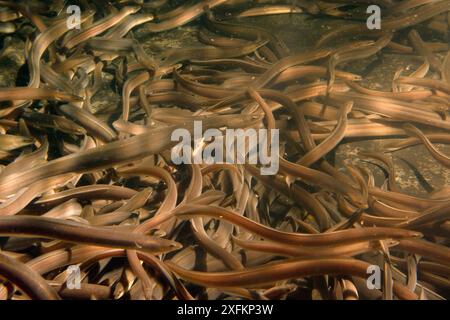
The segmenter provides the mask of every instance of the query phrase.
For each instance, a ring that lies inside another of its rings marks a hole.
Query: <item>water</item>
[[[426,206],[421,201],[432,201],[434,192],[447,200],[450,181],[450,168],[434,159],[425,146],[420,144],[387,154],[386,145],[408,138],[401,130],[404,124],[412,122],[427,134],[436,133],[448,135],[448,131],[424,124],[426,119],[408,119],[426,109],[430,118],[448,125],[449,92],[434,89],[421,101],[409,99],[410,113],[385,115],[374,111],[355,100],[352,111],[347,117],[346,136],[320,159],[307,166],[316,171],[306,175],[299,164],[308,152],[296,122],[303,117],[295,108],[303,110],[313,137],[333,135],[342,103],[333,92],[357,92],[336,76],[334,90],[327,91],[332,59],[338,59],[343,47],[361,40],[377,40],[381,37],[366,29],[368,1],[350,1],[334,8],[332,1],[231,1],[211,10],[218,21],[239,25],[236,34],[212,29],[200,5],[197,18],[160,32],[154,30],[171,19],[190,12],[200,1],[71,1],[19,2],[31,6],[34,19],[16,17],[9,21],[4,17],[14,12],[0,7],[0,17],[15,27],[16,31],[0,24],[0,90],[27,86],[30,80],[30,48],[40,33],[34,25],[40,21],[48,27],[66,19],[65,9],[68,4],[77,5],[86,14],[88,7],[96,12],[92,21],[112,19],[132,5],[140,9],[121,22],[152,12],[156,20],[136,26],[123,38],[134,43],[120,52],[95,46],[89,38],[70,49],[63,45],[92,26],[89,22],[56,39],[39,59],[54,71],[54,78],[41,72],[40,88],[62,91],[57,81],[63,81],[84,101],[72,103],[94,117],[95,124],[57,111],[62,102],[49,96],[20,106],[13,112],[4,111],[22,101],[0,100],[0,134],[34,136],[36,144],[12,150],[0,146],[0,190],[6,186],[12,190],[0,203],[0,220],[11,210],[21,219],[30,214],[41,216],[50,211],[63,225],[69,214],[81,230],[96,221],[111,220],[91,233],[101,235],[104,227],[119,224],[126,236],[134,226],[150,221],[156,214],[173,214],[172,208],[178,207],[194,216],[202,210],[203,219],[187,219],[157,223],[152,235],[179,242],[184,248],[157,257],[162,266],[173,273],[162,272],[172,286],[174,275],[183,281],[186,291],[171,287],[168,294],[153,276],[146,279],[152,287],[143,289],[136,279],[155,267],[154,258],[143,258],[148,270],[119,259],[81,271],[88,273],[87,282],[107,278],[109,285],[117,285],[122,277],[128,277],[130,287],[114,293],[117,299],[168,298],[172,292],[181,299],[188,298],[186,292],[199,299],[235,299],[272,296],[276,299],[342,299],[340,276],[330,276],[325,290],[313,276],[280,276],[281,282],[272,285],[272,292],[259,284],[280,275],[268,262],[286,263],[285,255],[275,250],[291,250],[288,255],[305,255],[298,259],[324,259],[345,246],[345,233],[357,227],[393,227],[395,232],[407,232],[394,221],[416,223],[414,216],[438,213],[428,224],[413,228],[425,233],[425,240],[434,250],[406,249],[390,241],[391,236],[371,238],[370,249],[353,255],[360,261],[382,269],[387,268],[379,245],[388,246],[394,278],[402,283],[403,276],[395,273],[397,269],[409,273],[402,263],[418,252],[424,261],[441,264],[444,271],[448,263],[448,200],[442,207]],[[226,113],[230,117],[216,129],[237,126],[248,117],[251,128],[263,129],[271,123],[270,114],[256,94],[268,104],[281,134],[279,144],[280,170],[270,177],[257,176],[259,171],[234,163],[229,166],[198,167],[173,161],[168,143],[153,156],[145,150],[169,139],[168,125],[187,126],[193,120],[204,121]],[[450,14],[447,7],[441,14],[406,29],[400,25],[392,40],[412,51],[405,53],[387,47],[369,56],[337,64],[337,70],[360,76],[359,86],[392,98],[393,81],[401,70],[402,77],[418,69],[428,57],[413,47],[408,35],[412,28],[417,30],[434,58],[445,67],[449,67]],[[62,185],[50,186],[43,196],[39,191],[25,199],[24,207],[8,209],[7,200],[51,174],[51,163],[60,158],[65,159],[58,169],[69,163],[77,177]],[[12,236],[0,238],[2,249],[16,259],[22,252],[32,259],[59,248],[59,242],[54,246],[32,234],[36,239],[26,240],[18,233]],[[286,67],[279,62],[289,60],[284,56],[315,52],[318,42],[327,34],[353,23],[364,27],[358,34],[340,36],[326,44],[333,52],[324,58]],[[25,188],[16,190],[10,176],[1,174],[13,161],[38,149],[45,135],[50,145],[47,156],[16,174],[17,183]],[[46,128],[23,118],[21,111],[50,114],[86,127],[86,136],[61,130],[61,122]],[[211,270],[236,272],[234,281],[246,281],[255,291],[227,292],[207,283]],[[446,274],[436,272],[437,278],[427,278],[419,263],[419,284],[414,292],[419,295],[419,286],[428,287],[426,297],[432,299],[449,296]],[[288,55],[272,42],[246,55],[230,54],[233,49],[247,46],[260,39],[251,39],[241,31],[257,27],[268,40],[277,38],[289,48]],[[47,199],[57,194],[96,185],[126,189],[90,197],[81,195],[64,198],[71,210]],[[314,247],[301,243],[297,234],[330,231],[338,226],[347,229],[337,241]],[[249,9],[278,4],[296,6],[304,13],[274,14],[242,18],[237,15]],[[266,91],[254,85],[268,70],[274,73],[263,85],[295,100],[293,109],[273,102]],[[359,124],[382,124],[401,131],[394,134],[349,134]],[[368,200],[363,196],[371,174],[374,178],[374,185],[396,198],[399,193],[419,197],[409,201],[383,199],[370,190]],[[366,279],[354,282],[361,299],[391,298],[388,288],[372,291],[365,287]],[[385,163],[363,156],[362,152],[374,152],[391,158],[395,171],[394,186],[388,184],[389,168]],[[317,69],[296,79],[277,83],[283,74],[305,64]],[[268,267],[265,277],[248,279],[238,271],[243,267],[253,272],[255,266]],[[64,63],[80,54],[90,60],[79,68],[64,70]],[[275,253],[245,246],[263,239],[273,241]],[[45,280],[64,279],[63,266],[43,272]],[[423,77],[443,82],[448,71],[431,69]],[[182,268],[208,272],[195,279],[176,271],[173,264]],[[395,19],[389,8],[381,6],[381,28]],[[298,98],[298,92],[322,84],[320,93],[308,98]],[[222,56],[242,63],[240,68],[209,62]],[[108,125],[115,135],[107,142],[95,132]],[[126,175],[124,165],[140,166],[143,162],[147,169]],[[211,208],[183,207],[198,197]],[[98,168],[86,155],[111,162],[111,166]],[[363,181],[352,180],[348,165],[358,168]],[[435,144],[442,155],[450,155],[450,144]],[[216,49],[204,50],[207,46],[198,36],[202,31]],[[375,199],[396,209],[388,212],[375,207]],[[398,10],[398,20],[422,8]],[[46,160],[49,170],[41,175],[35,174]],[[273,231],[260,231],[252,221],[265,225]],[[176,55],[189,48],[197,48],[178,60]],[[436,105],[447,108],[443,113],[427,109]],[[24,176],[38,177],[36,181],[19,181]],[[443,0],[426,6],[442,6],[450,0]],[[133,86],[129,84],[140,76],[145,79]],[[5,288],[0,285],[0,298],[5,298]],[[118,162],[129,153],[138,156]],[[310,106],[322,103],[321,112]],[[313,142],[323,148],[323,138]],[[75,249],[67,238],[63,245]],[[279,232],[297,233],[293,238]],[[414,1],[391,1],[398,5]],[[33,201],[51,202],[37,206]],[[48,239],[60,239],[53,232]],[[105,40],[105,32],[95,37]],[[77,159],[84,164],[77,169]],[[245,226],[240,216],[248,218]],[[110,246],[123,248],[115,242]],[[437,221],[442,227],[431,225]],[[84,242],[78,237],[75,243]]]

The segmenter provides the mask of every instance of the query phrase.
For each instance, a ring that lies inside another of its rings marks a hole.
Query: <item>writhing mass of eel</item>
[[[179,1],[79,1],[72,1],[81,8],[80,28],[68,29],[68,20],[75,22],[62,1],[0,1],[0,61],[5,64],[12,42],[23,42],[23,69],[29,74],[16,86],[0,87],[0,299],[369,299],[446,299],[450,297],[450,185],[424,195],[408,194],[401,188],[392,157],[394,151],[421,145],[430,161],[450,169],[450,158],[437,144],[450,144],[450,122],[447,118],[450,105],[450,0],[374,0],[384,13],[380,29],[369,30],[365,22],[368,1],[258,1],[230,0]],[[224,135],[226,129],[279,129],[279,171],[274,175],[261,175],[261,164],[175,164],[171,159],[172,133],[180,127],[194,133],[194,121],[202,121],[202,129],[216,129]],[[346,22],[317,38],[315,45],[296,52],[269,29],[254,26],[252,21],[274,15],[291,19],[295,16]],[[364,74],[351,73],[347,67],[356,61],[379,60],[387,54],[407,55],[417,63],[397,71],[385,91],[368,88]],[[377,138],[389,139],[382,149],[359,152],[357,161],[378,160],[388,169],[385,183],[377,183],[372,171],[355,163],[340,169],[330,157],[344,140]],[[197,30],[199,45],[170,48],[154,44],[153,40],[187,24]],[[367,269],[374,264],[381,268],[382,284],[378,290],[366,290]],[[71,264],[80,267],[82,288],[75,293],[65,286]]]

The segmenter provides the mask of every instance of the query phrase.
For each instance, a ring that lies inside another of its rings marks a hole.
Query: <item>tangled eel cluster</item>
[[[425,299],[445,299],[449,297],[450,255],[450,189],[448,185],[421,197],[403,192],[392,161],[394,151],[422,144],[430,161],[449,168],[450,158],[436,144],[450,144],[448,109],[450,105],[450,0],[379,0],[265,1],[221,0],[187,1],[151,0],[81,1],[0,1],[0,36],[3,46],[0,56],[1,64],[18,62],[20,69],[1,68],[3,74],[15,71],[16,84],[0,88],[0,299]],[[192,132],[194,121],[201,121],[203,129],[279,129],[279,172],[275,175],[261,175],[261,164],[174,164],[171,157],[173,130],[184,128]],[[254,27],[246,18],[276,14],[284,16],[305,15],[309,20],[328,18],[344,22],[315,41],[315,45],[295,53],[269,28]],[[358,163],[339,168],[330,157],[343,140],[356,139],[390,138],[382,150],[360,153],[354,157],[380,161],[387,170],[386,181],[378,184],[372,172]],[[380,58],[387,53],[406,55],[416,62],[409,68],[399,69],[383,91],[368,87],[363,74],[352,73],[348,67],[357,60]],[[173,49],[152,43],[152,38],[161,37],[186,24],[195,30],[201,44]],[[376,4],[382,13],[381,29],[367,29],[367,5]],[[74,269],[80,270],[80,284],[75,289],[67,283]],[[380,285],[368,286],[368,277],[379,267]],[[11,43],[21,43],[22,56],[9,50]],[[69,5],[77,5],[81,16],[67,9]],[[136,38],[137,30],[145,30],[145,37]],[[79,27],[69,28],[69,22],[80,23]]]

